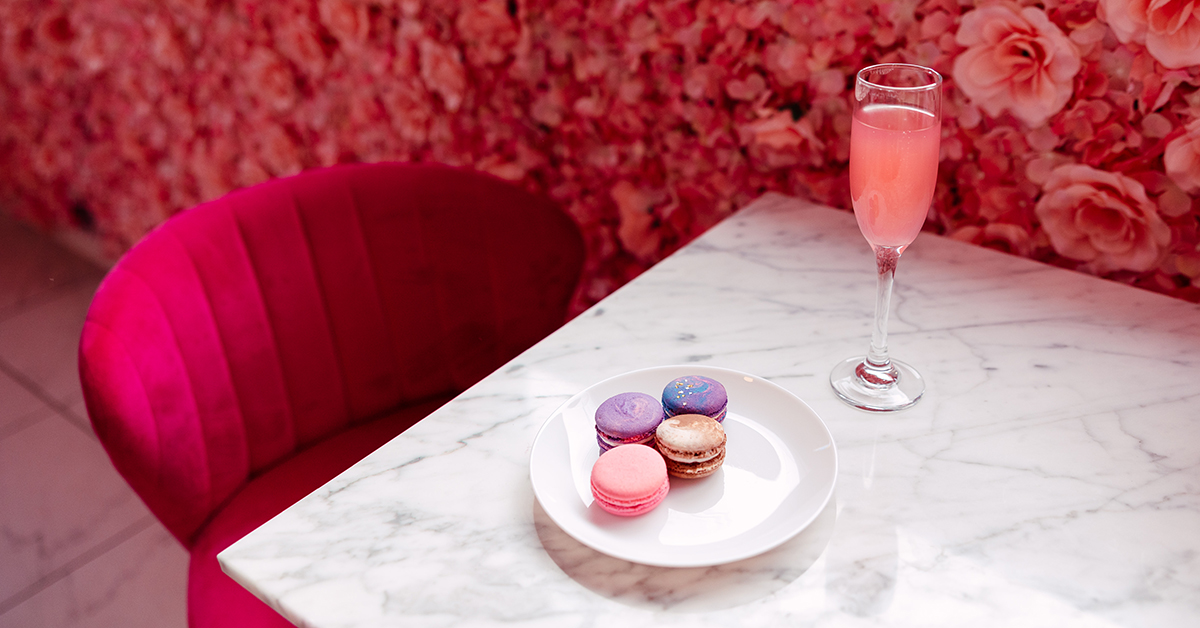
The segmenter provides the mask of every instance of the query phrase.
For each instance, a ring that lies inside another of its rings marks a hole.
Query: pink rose
[[[106,68],[114,58],[118,60],[121,56],[120,52],[123,46],[122,37],[114,30],[107,30],[89,23],[82,27],[80,36],[75,41],[73,45],[74,56],[84,70],[90,74],[95,74]]]
[[[744,80],[735,78],[729,81],[725,85],[725,92],[732,99],[744,101],[750,101],[754,100],[767,88],[767,84],[764,78],[760,75],[756,73],[752,73]]]
[[[61,47],[69,45],[76,38],[76,31],[70,20],[70,16],[65,11],[47,11],[41,17],[38,23],[36,32],[38,41],[51,47]]]
[[[778,43],[767,44],[763,52],[763,64],[772,75],[782,86],[789,87],[806,80],[810,73],[807,65],[808,47],[791,39],[786,39]]]
[[[1100,17],[1106,21],[1121,42],[1127,44],[1133,42],[1145,45],[1148,52],[1167,68],[1177,69],[1200,64],[1200,11],[1193,2],[1185,2],[1178,0],[1100,0],[1098,10]]]
[[[640,188],[625,180],[621,180],[611,188],[610,194],[617,206],[620,218],[617,236],[623,247],[635,257],[644,262],[652,261],[662,235],[654,229],[656,220],[653,211],[653,206],[663,200],[661,193]]]
[[[727,69],[721,66],[709,64],[698,64],[690,69],[684,82],[684,93],[694,100],[719,98]]]
[[[296,101],[295,80],[291,71],[276,52],[267,48],[255,47],[243,64],[246,77],[246,88],[253,98],[279,112],[291,109]]]
[[[998,222],[994,222],[981,226],[971,225],[960,228],[948,234],[951,238],[1007,252],[1011,254],[1028,257],[1032,252],[1034,247],[1029,232],[1023,227],[1013,224]]]
[[[262,120],[245,120],[245,131],[242,136],[255,138],[249,142],[254,148],[255,163],[273,176],[286,176],[298,173],[303,169],[302,158],[300,150],[286,129],[276,124]]]
[[[824,149],[824,144],[817,134],[808,118],[802,118],[797,121],[789,111],[779,111],[746,125],[744,130],[752,135],[754,143],[772,148],[781,150],[798,148],[807,143],[819,150]]]
[[[379,97],[387,113],[390,117],[392,127],[404,141],[421,145],[427,141],[429,125],[435,114],[431,98],[421,81],[411,78],[381,82]]]
[[[366,6],[354,4],[345,0],[319,0],[318,9],[321,20],[335,37],[342,42],[364,42],[368,38],[370,25]]]
[[[1181,188],[1188,192],[1200,191],[1200,119],[1196,119],[1186,126],[1186,133],[1174,139],[1166,145],[1164,156],[1165,173]]]
[[[189,62],[189,55],[176,37],[171,24],[160,16],[152,15],[143,19],[143,24],[149,32],[152,57],[162,68],[178,73],[184,70]]]
[[[446,109],[452,112],[457,111],[461,105],[468,87],[466,74],[461,55],[458,50],[429,39],[422,39],[420,43],[420,74],[428,89],[436,93],[441,97]]]
[[[1071,98],[1074,78],[1082,65],[1076,46],[1047,17],[1042,10],[1031,7],[1021,8],[1013,4],[999,3],[982,7],[964,14],[956,36],[957,43],[968,48],[954,60],[952,73],[958,88],[978,106],[995,118],[1006,109],[1030,126],[1038,126],[1063,108]]]
[[[510,50],[517,42],[519,38],[518,28],[507,12],[506,3],[499,0],[488,0],[464,10],[454,23],[461,39],[466,45],[468,59],[475,65],[487,65],[499,63],[506,59]]]
[[[231,177],[229,172],[238,152],[238,148],[227,138],[218,136],[207,140],[199,139],[191,145],[188,158],[188,168],[196,183],[199,200],[205,201],[217,198],[232,189]]]
[[[1143,272],[1152,269],[1160,260],[1171,240],[1171,230],[1159,216],[1155,205],[1148,197],[1142,184],[1125,175],[1101,171],[1084,165],[1068,164],[1054,168],[1044,186],[1044,194],[1034,208],[1055,250],[1068,258],[1088,262],[1098,274],[1121,270]]]
[[[302,72],[315,78],[320,76],[324,71],[326,60],[324,50],[315,27],[305,15],[291,17],[278,26],[274,33],[274,38],[278,51],[298,66]]]

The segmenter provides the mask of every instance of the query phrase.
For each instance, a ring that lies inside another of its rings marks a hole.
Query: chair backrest
[[[153,231],[127,253],[103,281],[88,312],[80,343],[80,374],[89,417],[116,467],[167,528],[186,545],[210,515],[249,479],[307,445],[409,403],[465,389],[561,325],[582,269],[584,244],[576,226],[551,202],[485,174],[442,166],[392,163],[333,167],[265,183],[182,212]]]

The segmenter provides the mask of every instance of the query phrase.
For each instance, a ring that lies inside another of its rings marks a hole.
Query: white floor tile
[[[81,281],[96,281],[104,271],[86,261],[71,254],[25,226],[17,224],[10,218],[0,215],[0,273],[0,318],[4,318],[27,304],[38,301],[57,288]]]
[[[55,413],[48,413],[47,417],[11,434],[0,442],[0,609],[11,598],[131,526],[150,517],[149,511],[118,474],[99,444]]]
[[[154,523],[145,529],[18,604],[0,616],[0,628],[186,628],[186,605],[187,553],[162,526]]]
[[[79,389],[76,356],[80,329],[93,293],[104,271],[0,214],[0,628],[127,627],[183,628],[186,624],[187,553],[150,514],[117,473],[92,433]]]
[[[0,370],[0,442],[13,430],[18,429],[25,423],[31,420],[31,415],[37,413],[45,415],[46,405],[17,381]]]
[[[52,297],[0,321],[0,359],[7,368],[20,372],[52,399],[64,405],[70,405],[81,398],[77,366],[78,343],[84,320],[98,281],[82,281],[55,292]]]
[[[82,397],[68,404],[59,412],[65,418],[78,426],[86,434],[95,437],[95,433],[87,413],[85,402]]]

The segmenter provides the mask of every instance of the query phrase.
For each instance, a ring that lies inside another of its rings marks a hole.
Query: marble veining
[[[892,354],[915,365],[927,379],[926,397],[913,409],[894,415],[869,414],[841,405],[828,386],[828,372],[839,359],[864,352],[869,341],[874,289],[873,258],[850,214],[768,194],[599,304],[221,555],[225,570],[300,626],[327,628],[385,626],[1107,626],[1185,625],[1200,616],[1200,331],[1199,306],[923,233],[900,261],[888,337]],[[839,449],[840,472],[834,497],[813,525],[783,546],[745,561],[703,569],[659,569],[612,559],[581,545],[552,523],[532,495],[528,473],[529,450],[537,430],[558,405],[592,383],[636,368],[694,362],[746,371],[771,380],[803,398],[827,423]]]

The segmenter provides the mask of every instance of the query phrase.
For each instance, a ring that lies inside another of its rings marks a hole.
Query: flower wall
[[[401,0],[6,0],[0,4],[0,208],[36,223],[93,233],[114,257],[169,215],[232,189],[317,166],[353,161],[416,160],[474,166],[554,197],[582,225],[590,241],[587,301],[595,301],[763,192],[775,190],[849,208],[846,174],[852,76],[861,66],[894,60],[932,66],[946,77],[939,185],[926,230],[1200,302],[1200,13],[1190,3],[1140,0],[917,0],[699,1]]]

